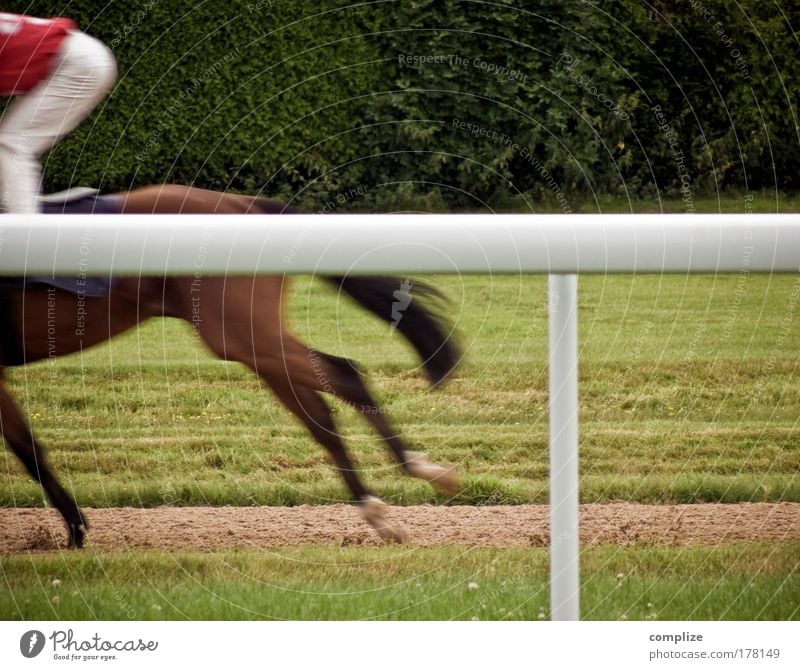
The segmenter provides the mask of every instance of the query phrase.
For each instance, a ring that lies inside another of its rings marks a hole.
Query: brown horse
[[[124,278],[115,280],[106,296],[91,298],[52,288],[0,289],[0,352],[0,433],[64,518],[69,534],[69,546],[81,548],[88,525],[76,502],[59,483],[2,378],[3,368],[76,352],[102,342],[150,318],[164,315],[189,321],[206,345],[220,358],[247,364],[328,452],[362,514],[385,541],[403,541],[405,532],[385,519],[386,505],[363,485],[336,430],[331,411],[321,393],[330,393],[355,407],[376,430],[406,473],[453,492],[458,482],[453,471],[430,463],[422,453],[408,451],[365,385],[362,375],[351,361],[312,350],[293,336],[283,321],[282,303],[288,281],[285,276]],[[228,194],[174,185],[148,187],[116,195],[121,213],[185,213],[276,214],[289,213],[281,203],[264,198]],[[449,336],[449,328],[423,303],[436,292],[421,285],[415,285],[415,297],[395,326],[414,347],[433,386],[441,383],[456,364],[460,353]],[[393,292],[400,288],[399,280],[389,277],[327,278],[363,306],[387,322],[392,322]]]

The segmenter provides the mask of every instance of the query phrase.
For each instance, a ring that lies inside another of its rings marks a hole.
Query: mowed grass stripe
[[[70,553],[0,557],[0,572],[11,589],[0,592],[0,611],[5,619],[417,619],[546,619],[548,615],[548,551],[526,547],[499,549],[363,547],[313,547],[264,552],[136,552],[99,555]],[[595,546],[582,549],[582,616],[586,619],[796,619],[800,617],[800,576],[798,572],[799,543],[787,542],[769,545],[732,543],[710,547],[674,548]]]

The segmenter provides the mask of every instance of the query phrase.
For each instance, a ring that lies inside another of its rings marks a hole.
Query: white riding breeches
[[[110,50],[97,40],[79,31],[72,31],[62,41],[59,53],[55,56],[51,72],[32,89],[13,100],[0,120],[0,207],[11,213],[33,213],[38,210],[37,201],[41,185],[40,157],[88,116],[115,82],[117,71],[115,60]]]

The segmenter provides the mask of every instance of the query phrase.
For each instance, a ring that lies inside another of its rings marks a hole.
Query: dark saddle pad
[[[51,194],[40,197],[39,201],[43,214],[121,214],[121,200],[117,196],[109,195],[101,195],[98,190],[82,187],[59,193]]]
[[[97,190],[85,188],[78,188],[68,191],[40,197],[40,206],[44,214],[78,214],[82,215],[101,214],[121,214],[121,201],[117,196],[101,195]],[[77,295],[81,298],[90,297],[107,297],[112,283],[111,278],[99,277],[57,276],[30,276],[22,278],[3,278],[1,285],[24,288],[46,285]]]

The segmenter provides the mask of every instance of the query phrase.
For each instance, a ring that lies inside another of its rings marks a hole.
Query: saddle
[[[76,187],[65,191],[40,196],[38,200],[43,213],[48,214],[121,214],[121,201],[117,196],[109,195],[101,195],[97,189],[85,187]]]
[[[82,215],[103,214],[120,214],[122,210],[121,200],[115,195],[101,195],[98,190],[85,187],[76,187],[68,190],[38,197],[42,213],[49,215],[58,214],[78,214]],[[0,278],[0,286],[15,289],[47,285],[83,297],[104,297],[108,295],[112,279],[103,277],[53,276],[30,276],[22,277]]]

